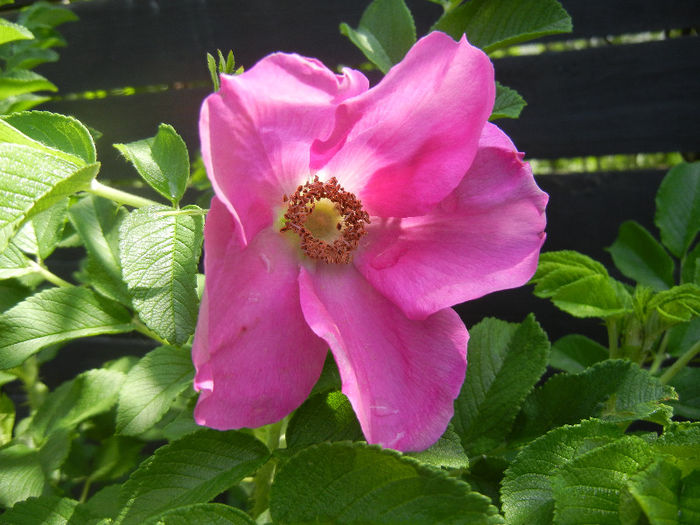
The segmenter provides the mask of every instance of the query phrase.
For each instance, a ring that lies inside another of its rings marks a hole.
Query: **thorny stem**
[[[277,464],[277,460],[273,457],[264,465],[259,469],[254,478],[254,505],[252,511],[252,515],[256,517],[263,513],[269,506],[269,495],[270,489],[274,476]],[[286,418],[278,422],[270,425],[266,428],[267,432],[266,444],[272,452],[279,447],[283,429],[287,422]]]
[[[662,384],[666,384],[696,356],[700,351],[700,341],[698,341],[666,370],[660,377],[659,380]]]
[[[107,186],[93,179],[90,187],[88,191],[94,194],[111,200],[120,204],[126,205],[138,208],[156,205],[160,205],[155,201]]]

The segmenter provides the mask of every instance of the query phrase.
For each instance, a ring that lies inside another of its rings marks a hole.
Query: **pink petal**
[[[491,112],[495,95],[493,68],[487,56],[480,50],[468,44],[464,37],[459,43],[443,33],[433,32],[416,43],[401,62],[392,68],[379,84],[366,92],[341,104],[336,111],[335,128],[324,141],[316,141],[312,148],[312,168],[323,168],[323,173],[337,177],[343,186],[359,196],[371,216],[409,216],[423,214],[449,194],[459,183],[475,155],[480,134]]]
[[[392,303],[382,296],[350,265],[317,265],[315,272],[302,268],[299,278],[302,308],[305,318],[312,330],[329,344],[339,368],[343,384],[343,391],[353,406],[368,442],[404,451],[426,449],[441,436],[453,414],[453,401],[459,393],[466,367],[467,331],[457,314],[452,309],[445,309],[422,321],[411,321]]]
[[[315,138],[326,135],[330,130],[336,105],[346,98],[365,91],[369,81],[360,73],[347,68],[342,75],[336,75],[316,60],[293,55],[277,53],[266,57],[245,73],[234,76],[222,75],[220,91],[209,96],[203,103],[199,125],[203,159],[216,193],[235,218],[240,239],[244,245],[260,230],[273,222],[274,207],[281,207],[283,194],[289,194],[295,190],[299,183],[309,177],[310,146]]]
[[[262,230],[245,249],[241,247],[234,235],[234,223],[228,209],[215,197],[205,225],[205,266],[207,283],[193,346],[193,359],[196,367],[195,388],[201,392],[195,411],[195,419],[199,424],[222,430],[245,427],[257,427],[277,421],[299,406],[306,398],[320,374],[328,346],[307,327],[299,305],[297,254],[281,234],[270,230]]]
[[[423,319],[444,308],[499,290],[521,286],[529,280],[536,268],[539,252],[544,240],[546,194],[537,187],[530,168],[504,133],[490,123],[484,129],[476,158],[458,188],[434,210],[425,216],[402,219],[376,220],[369,226],[365,244],[354,257],[355,265],[374,287],[400,307],[411,319]]]

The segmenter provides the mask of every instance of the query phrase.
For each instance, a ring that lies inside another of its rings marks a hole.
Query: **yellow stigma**
[[[317,239],[330,243],[340,237],[343,224],[343,217],[339,212],[334,202],[327,198],[322,198],[310,205],[311,210],[304,223],[305,228]]]

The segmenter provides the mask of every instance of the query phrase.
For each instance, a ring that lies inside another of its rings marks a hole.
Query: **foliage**
[[[365,444],[352,407],[341,391],[338,371],[331,358],[307,401],[287,420],[260,429],[222,432],[195,426],[190,351],[203,278],[198,273],[205,210],[187,203],[189,188],[202,186],[202,177],[190,173],[189,153],[173,127],[162,124],[153,137],[114,145],[163,202],[157,202],[104,186],[96,179],[101,169],[92,132],[74,118],[27,109],[43,100],[36,92],[56,87],[28,69],[57,57],[51,48],[62,42],[54,27],[73,18],[70,11],[40,2],[23,11],[16,23],[0,21],[0,282],[0,387],[16,380],[26,392],[27,407],[16,407],[10,396],[0,393],[0,520],[1,524],[60,523],[400,523],[697,523],[700,519],[700,423],[675,419],[697,419],[700,409],[696,368],[686,367],[700,351],[700,164],[682,164],[671,170],[658,191],[656,221],[661,240],[635,222],[625,222],[610,250],[618,271],[635,285],[616,280],[603,265],[582,254],[569,251],[543,254],[533,281],[535,294],[574,316],[599,318],[609,329],[608,347],[574,333],[552,343],[532,315],[515,324],[488,317],[470,329],[469,366],[452,421],[441,439],[426,451],[405,454]],[[556,1],[436,0],[445,10],[435,26],[459,37],[464,30],[486,50],[571,28],[569,18]],[[341,29],[382,72],[388,71],[417,39],[413,19],[403,0],[374,0],[355,29],[344,23]],[[79,338],[130,332],[153,343],[144,355],[123,357],[82,373],[50,392],[40,380],[41,366],[70,355],[64,344]],[[65,279],[49,270],[55,250],[83,246],[86,257],[78,273]],[[511,89],[499,86],[492,118],[517,117],[525,102]],[[216,90],[221,73],[236,73],[233,54],[207,60]]]

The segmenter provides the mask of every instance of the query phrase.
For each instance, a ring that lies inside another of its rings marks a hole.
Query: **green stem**
[[[659,380],[662,384],[666,384],[700,352],[700,341],[698,341],[666,370],[660,377]]]
[[[24,362],[19,369],[18,378],[22,381],[23,387],[27,395],[27,399],[30,410],[30,413],[34,413],[42,404],[48,391],[47,387],[39,379],[39,366],[37,357],[33,355]]]
[[[50,282],[55,285],[61,287],[72,287],[73,285],[69,282],[61,278],[53,273],[42,265],[34,261],[29,260],[33,269],[42,276],[45,280]]]
[[[120,204],[126,205],[138,208],[156,205],[160,204],[155,201],[107,186],[93,179],[90,187],[88,191],[94,194],[111,200]]]
[[[663,362],[666,356],[666,349],[668,341],[668,330],[664,335],[655,354],[655,358],[650,367],[649,372],[651,374],[656,374]]]
[[[92,480],[89,476],[85,481],[83,486],[79,500],[79,503],[84,503],[87,499],[89,492],[91,486]]]
[[[134,318],[132,321],[134,328],[137,332],[141,333],[146,336],[157,341],[161,344],[166,345],[169,343],[159,336],[145,325],[138,319]]]
[[[269,506],[269,496],[270,490],[277,464],[277,460],[273,457],[264,465],[257,472],[254,479],[255,488],[254,493],[254,505],[252,511],[252,516],[257,517],[265,511]],[[266,443],[269,449],[273,451],[279,447],[283,429],[286,424],[286,418],[276,423],[272,424],[267,427],[267,436]]]
[[[606,323],[608,334],[608,340],[609,346],[610,358],[614,359],[620,357],[618,354],[618,340],[617,321],[613,319],[607,319]]]

